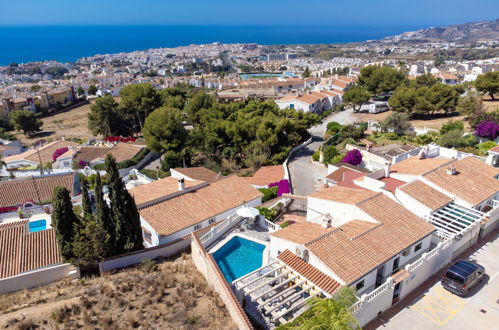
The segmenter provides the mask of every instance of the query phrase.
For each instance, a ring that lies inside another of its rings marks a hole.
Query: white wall
[[[80,277],[79,271],[70,264],[65,263],[43,268],[6,278],[0,280],[0,294],[12,292],[32,288],[51,283],[69,276],[76,278]]]
[[[411,196],[399,189],[396,189],[395,194],[395,196],[405,208],[421,218],[424,218],[424,216],[429,215],[433,210],[415,199]]]
[[[371,222],[378,223],[377,221],[358,208],[354,205],[350,204],[335,202],[327,200],[312,197],[308,197],[307,210],[307,222],[318,217],[325,214],[330,214],[333,218],[332,226],[338,227],[344,224],[353,219],[357,219]]]

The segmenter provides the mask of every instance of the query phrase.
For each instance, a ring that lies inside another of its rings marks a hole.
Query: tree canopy
[[[487,93],[494,101],[494,94],[497,94],[499,91],[499,71],[490,71],[484,74],[479,75],[475,81],[475,86],[478,91],[482,93]]]
[[[120,93],[121,101],[119,105],[120,111],[128,118],[134,122],[134,131],[139,133],[143,126],[144,121],[147,116],[162,105],[160,94],[154,89],[152,85],[144,83],[145,84],[134,84],[125,86]]]
[[[367,90],[367,89],[361,86],[355,86],[347,90],[343,96],[343,102],[347,105],[352,107],[354,112],[358,112],[361,109],[362,105],[370,99],[370,94]]]
[[[364,87],[373,95],[377,95],[384,93],[392,92],[398,87],[403,84],[407,84],[408,82],[404,72],[390,67],[383,67],[374,65],[370,65],[361,69],[358,81],[359,85]]]
[[[94,101],[96,102],[90,106],[90,111],[88,114],[88,127],[95,136],[100,134],[105,137],[112,136],[118,136],[128,131],[123,127],[127,123],[119,119],[118,104],[111,95],[106,95]]]
[[[35,132],[37,132],[41,130],[42,123],[37,117],[34,113],[28,110],[17,110],[10,113],[10,121],[15,130],[22,131],[25,135],[31,136]]]

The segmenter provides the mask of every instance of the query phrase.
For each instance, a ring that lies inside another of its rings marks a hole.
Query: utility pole
[[[39,151],[39,146],[37,148],[37,152],[40,164],[40,175],[42,176],[44,175],[43,166],[43,165]],[[41,141],[40,140],[39,144],[40,146],[41,145]]]

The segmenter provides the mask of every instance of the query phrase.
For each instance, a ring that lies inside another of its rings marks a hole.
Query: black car
[[[464,297],[468,294],[470,289],[475,285],[483,280],[485,273],[485,269],[483,266],[464,260],[459,260],[454,263],[446,272],[442,277],[441,280],[443,287],[452,292]]]

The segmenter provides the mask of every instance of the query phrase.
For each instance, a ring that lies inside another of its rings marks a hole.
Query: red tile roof
[[[243,177],[244,180],[250,184],[260,186],[266,186],[272,183],[279,182],[277,181],[283,180],[284,176],[284,169],[282,165],[276,165],[274,166],[264,166],[257,170],[257,172],[251,177]]]
[[[194,180],[201,181],[210,182],[214,182],[218,180],[223,177],[223,176],[208,169],[203,167],[189,167],[187,168],[174,168],[173,170],[177,171],[183,175],[188,177]]]
[[[396,188],[404,184],[405,184],[405,182],[392,178],[388,177],[388,178],[385,177],[378,180],[381,181],[385,183],[385,189],[393,193],[395,193]]]

